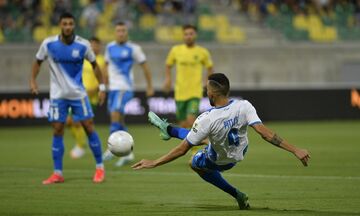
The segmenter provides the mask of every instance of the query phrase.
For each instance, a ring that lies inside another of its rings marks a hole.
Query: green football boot
[[[244,193],[241,192],[237,190],[237,195],[236,199],[238,203],[238,205],[241,211],[242,210],[246,210],[250,209],[250,206],[248,202],[248,196]]]
[[[150,111],[148,114],[148,119],[151,124],[157,127],[160,131],[160,137],[164,140],[168,140],[172,137],[168,134],[167,130],[167,126],[168,128],[169,124],[164,118],[164,120],[159,117],[153,112]]]

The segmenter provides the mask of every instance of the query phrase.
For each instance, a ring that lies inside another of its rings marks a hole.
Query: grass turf
[[[360,162],[359,158],[360,148],[360,121],[342,122],[326,122],[269,123],[269,126],[292,143],[310,150],[312,158],[309,167],[304,168],[294,156],[268,144],[249,129],[250,145],[245,160],[232,169],[223,174],[232,184],[248,194],[250,198],[251,210],[239,212],[235,201],[228,195],[202,180],[187,167],[190,154],[169,164],[150,170],[134,171],[128,166],[117,168],[113,166],[115,161],[106,162],[106,183],[95,185],[91,181],[94,170],[94,162],[89,150],[84,158],[77,160],[70,159],[69,154],[73,141],[68,130],[65,138],[66,152],[64,158],[64,170],[65,184],[42,186],[41,181],[50,175],[52,169],[51,150],[51,127],[13,128],[0,128],[0,215],[240,215],[360,215]],[[135,148],[136,160],[143,158],[155,159],[176,145],[178,141],[173,139],[167,142],[158,140],[158,130],[148,125],[129,126],[129,130],[136,142]],[[103,141],[107,136],[107,126],[98,126],[97,129]]]

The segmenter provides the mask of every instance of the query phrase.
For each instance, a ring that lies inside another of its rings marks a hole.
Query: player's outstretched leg
[[[245,210],[250,208],[248,201],[248,197],[245,193],[241,192],[227,182],[222,176],[219,170],[224,170],[229,169],[235,165],[230,163],[229,166],[225,165],[224,167],[218,167],[213,163],[210,162],[206,157],[205,153],[201,150],[196,154],[195,154],[189,164],[192,169],[204,180],[211,184],[227,193],[236,199],[240,210]]]
[[[148,114],[148,119],[151,124],[157,127],[160,131],[160,137],[164,140],[168,140],[172,137],[168,134],[167,129],[167,128],[170,124],[165,121],[167,120],[163,120],[159,117],[153,112],[150,111]]]
[[[160,131],[160,137],[164,140],[168,140],[172,137],[174,137],[182,140],[186,138],[186,137],[189,132],[189,130],[184,128],[178,127],[173,126],[169,124],[166,120],[163,120],[159,117],[153,112],[150,111],[148,114],[148,118],[151,124],[152,124],[157,127]]]

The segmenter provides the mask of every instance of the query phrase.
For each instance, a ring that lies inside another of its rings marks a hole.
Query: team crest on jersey
[[[76,58],[80,56],[80,51],[76,49],[72,50],[72,57],[75,58]]]

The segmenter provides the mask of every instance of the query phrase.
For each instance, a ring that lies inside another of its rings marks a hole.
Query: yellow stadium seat
[[[323,25],[321,20],[319,16],[317,15],[310,15],[309,14],[308,19],[309,26],[314,27],[322,27]]]
[[[53,26],[49,28],[51,29],[50,30],[49,34],[52,35],[57,35],[61,33],[61,28],[58,26]]]
[[[338,39],[336,27],[324,27],[322,28],[311,28],[309,31],[309,37],[312,41],[317,42],[333,42],[337,40]]]
[[[214,16],[208,15],[201,15],[199,18],[199,28],[202,30],[215,30],[216,28],[216,20]]]
[[[158,42],[164,42],[166,43],[173,42],[172,39],[172,35],[171,28],[166,26],[160,26],[162,27],[157,27],[155,31],[155,37]]]
[[[157,23],[157,19],[154,15],[148,14],[144,14],[146,15],[141,16],[139,22],[139,27],[143,29],[154,29]]]
[[[274,3],[271,3],[267,5],[267,10],[269,14],[273,15],[273,16],[277,14],[277,9]]]
[[[223,15],[217,15],[215,16],[216,26],[219,28],[225,28],[225,29],[229,27],[230,24],[227,16]]]
[[[54,6],[54,1],[43,0],[42,2],[41,0],[41,7],[42,11],[46,12],[48,11],[52,11]]]
[[[115,35],[114,30],[114,28],[113,27],[108,25],[109,26],[101,26],[96,29],[96,35],[100,40],[105,42],[109,42],[113,40],[114,40]]]
[[[173,26],[171,30],[172,32],[172,38],[173,42],[181,42],[183,39],[183,31],[181,26],[174,26],[174,28]]]
[[[305,15],[296,15],[293,19],[293,24],[294,28],[298,29],[299,30],[308,30],[309,26],[309,24],[308,20]]]
[[[337,33],[337,29],[334,27],[325,27],[324,30],[324,36],[326,41],[331,42],[336,41],[338,38]]]
[[[240,29],[242,28],[235,26],[231,26],[226,29],[222,29],[217,31],[216,36],[218,41],[222,43],[223,43],[237,44],[245,42],[246,38],[246,36],[243,30]]]
[[[37,42],[42,42],[45,38],[49,36],[49,29],[47,27],[43,26],[40,26],[36,27],[33,31],[33,39]]]

